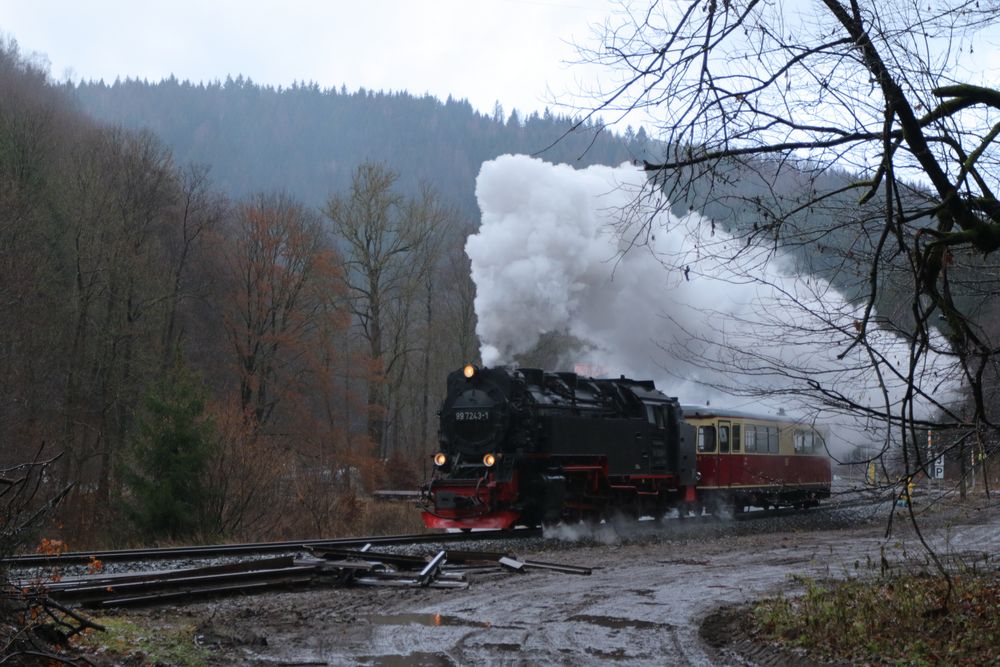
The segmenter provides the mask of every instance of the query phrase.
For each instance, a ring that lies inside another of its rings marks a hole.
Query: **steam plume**
[[[515,356],[530,351],[546,333],[566,333],[585,344],[562,362],[563,371],[580,362],[603,370],[606,376],[626,375],[657,380],[657,385],[686,403],[733,402],[732,396],[722,397],[719,389],[740,384],[781,391],[790,383],[785,369],[798,369],[801,377],[815,378],[856,400],[878,404],[881,396],[867,356],[859,353],[838,360],[859,310],[821,279],[792,274],[781,259],[763,262],[763,251],[743,250],[737,263],[720,261],[734,241],[696,215],[678,219],[665,211],[654,215],[649,236],[636,236],[657,207],[640,170],[627,166],[616,168],[596,166],[581,171],[529,157],[507,155],[483,164],[475,189],[482,213],[482,227],[465,245],[477,289],[476,306],[482,361],[489,366],[513,363]],[[906,347],[896,337],[877,331],[871,336],[884,356],[905,362]],[[944,375],[946,364],[932,357],[927,372]],[[692,349],[714,358],[714,363],[691,363]],[[819,331],[815,313],[825,314],[826,328]],[[754,351],[750,357],[740,357],[740,348]]]

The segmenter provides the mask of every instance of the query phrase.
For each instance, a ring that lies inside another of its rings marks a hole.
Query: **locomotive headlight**
[[[488,467],[492,467],[496,461],[496,457],[493,453],[488,453],[484,455],[483,460],[484,465]]]
[[[433,460],[436,466],[443,466],[447,461],[447,456],[443,452],[439,452],[434,455]]]
[[[476,373],[476,369],[474,365],[470,364],[466,364],[463,369],[463,375],[468,379],[472,379]]]

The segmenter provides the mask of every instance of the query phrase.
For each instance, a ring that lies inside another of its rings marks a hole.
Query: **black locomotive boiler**
[[[440,450],[435,456],[435,476],[427,488],[427,501],[423,517],[428,528],[504,528],[578,518],[599,517],[613,511],[661,515],[670,508],[695,499],[697,475],[696,429],[684,421],[678,400],[657,390],[653,382],[628,379],[597,379],[570,373],[550,373],[538,369],[478,368],[470,365],[448,375],[446,395],[440,413]]]

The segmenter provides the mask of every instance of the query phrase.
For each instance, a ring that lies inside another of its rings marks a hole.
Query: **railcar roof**
[[[686,404],[682,404],[681,408],[685,416],[695,418],[737,418],[779,422],[791,424],[808,424],[809,420],[788,415],[778,415],[731,409],[722,407]]]

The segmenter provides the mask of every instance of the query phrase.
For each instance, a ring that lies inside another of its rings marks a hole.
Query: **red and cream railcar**
[[[741,511],[747,507],[810,506],[830,496],[831,466],[826,447],[825,428],[784,418],[710,407],[684,405],[682,409],[685,421],[696,428],[697,489],[698,503],[712,510],[729,506]]]

